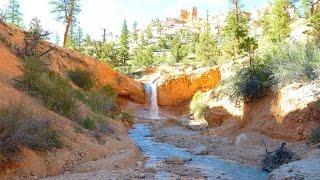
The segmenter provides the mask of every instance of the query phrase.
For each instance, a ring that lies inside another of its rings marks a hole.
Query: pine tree
[[[138,23],[136,20],[133,24],[133,29],[132,36],[133,42],[137,44],[138,40],[138,32],[137,27]]]
[[[151,26],[149,25],[146,30],[147,39],[150,40],[148,39],[152,39],[153,35]]]
[[[16,26],[20,28],[23,28],[23,21],[22,16],[23,16],[20,9],[20,5],[18,1],[19,0],[9,0],[9,3],[7,8],[4,12],[3,18],[4,16],[4,21],[11,24]]]
[[[249,57],[250,68],[252,65],[253,55],[255,50],[259,47],[258,46],[256,39],[252,37],[246,37],[243,42],[242,41],[241,47],[244,51],[245,52],[246,52]]]
[[[162,35],[162,32],[164,28],[163,25],[162,25],[160,20],[158,19],[156,20],[157,32],[158,34]]]
[[[63,44],[64,48],[67,44],[69,35],[69,31],[73,22],[74,24],[76,20],[76,17],[81,10],[79,4],[80,0],[51,0],[50,3],[53,7],[52,13],[55,13],[56,15],[56,19],[59,21],[64,21],[62,22],[66,25],[64,35]]]
[[[205,25],[204,32],[200,34],[199,41],[199,42],[197,45],[196,51],[197,59],[198,61],[207,62],[208,62],[218,55],[218,52],[215,40],[211,33],[209,22],[209,15],[207,12],[207,19]]]
[[[223,45],[223,50],[225,54],[225,55],[233,57],[242,53],[241,44],[243,40],[247,37],[249,28],[248,25],[249,19],[247,13],[245,12],[241,9],[242,5],[240,5],[240,0],[232,0],[231,2],[232,6],[231,10],[228,13],[226,21],[226,25],[224,26],[222,31]]]
[[[187,55],[187,52],[186,47],[181,44],[181,33],[179,32],[177,32],[174,36],[171,43],[171,50],[170,48],[171,54],[176,62],[178,63],[182,61],[184,57],[188,56]]]
[[[121,34],[120,39],[120,46],[119,53],[120,59],[122,63],[122,65],[126,65],[127,64],[127,60],[129,60],[129,40],[128,42],[129,35],[129,31],[128,29],[126,20],[124,20]]]
[[[289,36],[291,31],[290,26],[292,20],[289,13],[289,8],[292,7],[292,2],[289,0],[275,0],[273,4],[272,5],[271,10],[270,12],[266,12],[261,22],[264,31],[264,35],[272,42],[277,42],[282,41]]]

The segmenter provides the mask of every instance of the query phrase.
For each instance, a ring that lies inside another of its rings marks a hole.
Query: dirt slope
[[[46,56],[48,60],[49,69],[50,68],[54,71],[66,76],[68,70],[76,69],[77,68],[90,70],[93,74],[95,78],[97,86],[110,85],[115,88],[119,95],[140,103],[145,103],[146,99],[143,84],[128,77],[114,71],[106,64],[89,57],[76,52],[70,51],[63,48],[59,48],[50,43],[43,42],[39,48],[42,52],[46,52],[47,50],[52,49]],[[14,28],[0,22],[0,35],[1,41],[5,43],[7,46],[11,46],[12,49],[23,48],[23,41],[25,34],[25,32]],[[6,57],[1,57],[1,63],[7,63],[10,57],[6,60]],[[9,55],[3,55],[5,56],[11,56]]]
[[[95,134],[84,129],[80,130],[79,125],[70,120],[55,113],[44,107],[40,101],[27,95],[27,94],[16,89],[14,79],[22,74],[20,70],[21,63],[19,58],[13,53],[12,49],[17,45],[21,45],[24,33],[0,22],[0,37],[2,38],[0,42],[0,108],[10,103],[24,104],[29,109],[39,118],[50,120],[53,124],[55,129],[63,133],[63,147],[49,152],[40,152],[21,147],[21,155],[17,163],[7,164],[0,163],[0,179],[28,179],[58,175],[65,172],[72,171],[79,163],[92,162],[102,158],[107,159],[117,158],[120,152],[125,151],[128,155],[121,160],[117,166],[110,164],[106,170],[113,172],[126,172],[137,167],[135,162],[142,161],[139,151],[128,137],[127,130],[123,123],[109,119],[108,118],[109,126],[115,132],[98,139]],[[95,60],[63,49],[56,48],[48,54],[50,68],[62,75],[66,74],[67,70],[77,68],[88,68],[93,71],[99,86],[109,84],[115,87],[120,96],[124,96],[141,103],[144,103],[144,92],[142,84],[117,73],[113,71],[110,67]],[[43,42],[43,48],[47,49],[50,44]],[[90,168],[93,171],[95,167]],[[87,170],[78,170],[81,172]]]

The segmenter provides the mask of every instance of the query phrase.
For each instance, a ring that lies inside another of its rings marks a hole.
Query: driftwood
[[[300,159],[297,155],[290,150],[289,150],[285,147],[286,145],[286,143],[282,143],[280,147],[276,150],[272,152],[268,152],[268,151],[265,144],[266,152],[265,157],[262,161],[262,170],[267,171],[265,172],[270,172],[273,170],[278,168],[283,165],[291,162],[296,161]]]

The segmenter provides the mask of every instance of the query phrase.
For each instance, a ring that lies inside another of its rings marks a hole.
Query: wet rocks
[[[168,157],[165,162],[168,164],[179,165],[183,165],[185,162],[183,158],[177,157]]]
[[[181,158],[183,157],[171,156],[169,157],[167,157],[165,161],[167,164],[178,165],[183,165],[187,162],[192,160],[192,159],[191,157]]]
[[[200,146],[192,150],[192,154],[197,155],[207,155],[208,153],[208,148],[204,146]]]

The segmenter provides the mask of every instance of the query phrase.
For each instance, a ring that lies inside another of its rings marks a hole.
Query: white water
[[[150,84],[146,84],[146,91],[148,95],[149,99],[150,107],[149,115],[148,115],[149,117],[148,118],[156,119],[159,118],[159,108],[157,102],[157,86],[156,82],[154,82]]]

